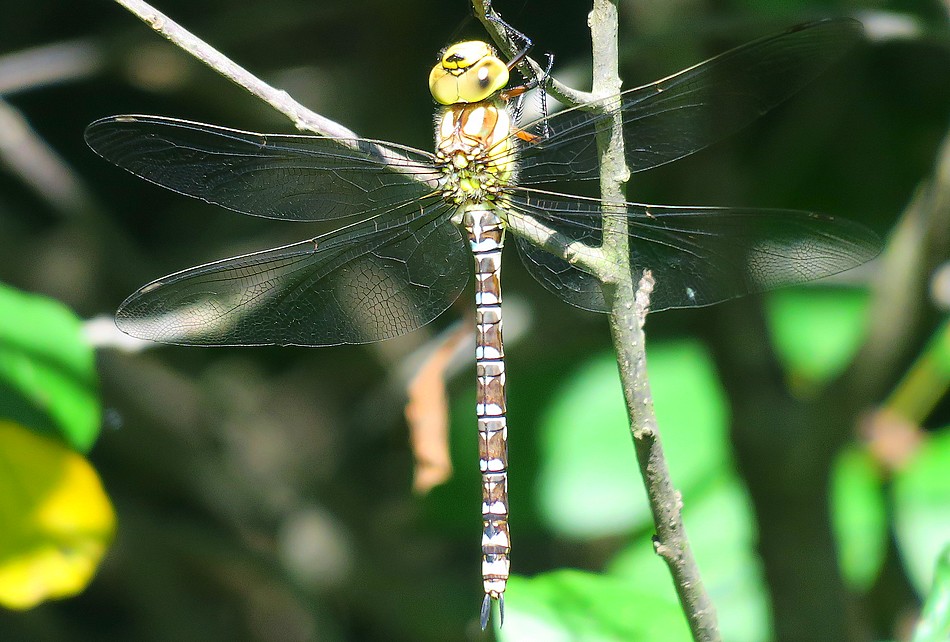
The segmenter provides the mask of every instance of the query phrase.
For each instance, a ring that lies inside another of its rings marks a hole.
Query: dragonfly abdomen
[[[475,261],[476,364],[477,384],[476,410],[479,441],[479,463],[482,480],[482,570],[485,598],[482,614],[483,628],[487,623],[491,599],[501,600],[508,580],[510,544],[508,521],[507,473],[508,463],[504,349],[503,345],[500,277],[504,230],[502,222],[491,205],[472,204],[462,209],[461,223],[468,236]]]

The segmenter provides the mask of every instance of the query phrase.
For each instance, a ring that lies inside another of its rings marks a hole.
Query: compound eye
[[[430,73],[429,81],[430,91],[437,102],[444,105],[479,102],[486,99],[506,86],[509,78],[507,66],[499,59],[489,45],[480,41],[467,41],[452,45],[443,52],[439,62]]]
[[[481,41],[466,41],[452,45],[444,50],[440,63],[445,70],[464,70],[470,67],[484,57],[493,55],[492,49],[485,43]]]
[[[509,74],[507,67],[501,60],[494,56],[483,58],[467,70],[459,79],[459,95],[462,102],[472,103],[484,100],[502,89],[508,84]]]

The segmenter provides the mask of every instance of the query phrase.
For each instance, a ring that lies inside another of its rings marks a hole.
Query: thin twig
[[[914,344],[912,338],[921,328],[928,289],[927,284],[938,264],[944,260],[950,247],[950,169],[950,129],[939,145],[931,176],[919,184],[910,202],[902,212],[890,235],[872,286],[873,296],[868,318],[869,322],[868,337],[850,370],[866,374],[860,386],[884,393],[893,380],[895,367],[905,363]]]
[[[159,11],[142,0],[114,0],[142,20],[158,33],[220,74],[259,98],[290,119],[299,130],[304,130],[333,139],[343,146],[355,149],[359,147],[360,140],[355,133],[338,123],[310,110],[292,98],[287,92],[274,88],[240,66]],[[386,145],[362,139],[363,143],[373,144],[378,154],[391,162],[392,171],[400,172],[433,188],[437,185],[437,174]]]
[[[593,92],[587,95],[559,85],[550,92],[561,100],[563,94],[572,104],[602,100],[596,108],[615,113],[613,125],[599,136],[598,144],[601,151],[601,199],[606,213],[614,203],[620,216],[605,216],[602,248],[594,248],[565,238],[537,221],[524,222],[513,218],[514,232],[531,240],[571,263],[581,266],[602,280],[610,309],[610,321],[635,449],[657,530],[655,549],[669,566],[679,598],[695,640],[712,642],[720,640],[715,609],[706,592],[690,548],[681,516],[682,500],[672,483],[660,440],[647,375],[643,327],[654,282],[650,272],[644,273],[635,292],[629,262],[629,240],[625,212],[623,187],[630,175],[625,165],[619,92],[617,18],[616,0],[594,0],[594,8],[590,16],[594,59]],[[507,33],[485,17],[484,0],[472,0],[476,13],[501,49],[510,55],[514,48]]]
[[[275,88],[262,81],[246,70],[188,31],[164,14],[141,0],[115,0],[120,4],[142,20],[158,33],[228,79],[242,87],[288,117],[299,130],[304,130],[330,137],[346,139],[356,138],[356,134],[339,124],[310,110],[295,100],[286,92]]]
[[[17,176],[41,198],[62,215],[73,216],[80,212],[88,211],[93,199],[70,166],[33,128],[21,112],[5,100],[0,99],[0,164]]]
[[[511,59],[520,49],[521,45],[512,40],[511,35],[501,28],[498,22],[489,19],[489,15],[499,16],[493,5],[487,12],[485,6],[485,0],[472,0],[473,7],[476,17],[482,24],[502,53]],[[549,75],[545,82],[545,90],[562,103],[572,106],[582,105],[591,102],[593,96],[586,92],[579,91],[561,83]],[[545,67],[526,55],[518,68],[525,74],[525,78],[537,78],[542,76]]]
[[[651,273],[645,273],[635,292],[629,262],[629,240],[626,217],[622,216],[604,216],[603,251],[616,268],[603,289],[610,309],[609,318],[638,462],[656,527],[655,550],[666,562],[672,575],[678,596],[695,641],[716,641],[720,639],[715,609],[706,591],[691,551],[681,516],[682,500],[671,479],[659,435],[647,373],[643,326],[654,282]],[[615,114],[609,129],[599,133],[601,198],[607,211],[612,203],[622,214],[625,197],[623,187],[630,174],[625,164],[619,96],[617,0],[595,0],[589,20],[593,45],[593,93],[596,99],[607,99],[602,106]]]
[[[87,78],[100,70],[103,65],[103,54],[97,46],[85,39],[77,39],[49,44],[9,53],[0,56],[0,95],[8,96],[17,92],[28,91],[43,87]]]

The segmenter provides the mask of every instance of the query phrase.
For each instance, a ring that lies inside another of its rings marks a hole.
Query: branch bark
[[[601,198],[605,204],[605,214],[609,214],[609,204],[616,204],[617,216],[604,215],[602,248],[611,265],[618,266],[603,287],[610,308],[609,319],[637,458],[656,527],[654,542],[656,552],[668,565],[682,607],[695,640],[712,641],[720,639],[715,609],[706,591],[690,547],[681,514],[682,502],[680,493],[674,488],[665,459],[653,405],[646,365],[644,325],[653,283],[650,273],[644,273],[635,292],[629,262],[630,255],[624,189],[629,173],[625,163],[619,95],[621,83],[619,75],[617,0],[595,0],[589,20],[593,45],[593,95],[596,100],[616,96],[616,100],[604,102],[604,108],[616,114],[610,129],[601,133],[598,140],[601,161],[600,176]]]
[[[115,0],[165,38],[226,78],[242,87],[288,117],[299,130],[304,130],[330,137],[349,139],[356,138],[356,134],[341,125],[310,110],[292,98],[287,92],[275,88],[262,81],[146,2],[139,0]]]
[[[471,0],[475,15],[503,54],[510,59],[521,49],[522,44],[514,42],[510,35],[491,17],[500,18],[498,12],[494,10],[491,4],[492,0]],[[593,99],[590,93],[579,91],[561,83],[549,76],[545,82],[545,89],[551,95],[565,104],[576,105],[587,103]],[[526,56],[518,66],[525,78],[537,78],[542,75],[543,67],[532,58]]]
[[[594,0],[589,22],[592,34],[594,72],[592,93],[577,92],[550,79],[546,85],[552,95],[571,106],[602,100],[595,108],[615,114],[612,125],[599,135],[601,200],[604,204],[603,242],[599,248],[565,238],[536,221],[524,224],[514,221],[514,231],[570,262],[596,275],[603,285],[606,299],[610,307],[609,319],[636,455],[656,527],[655,550],[669,566],[680,602],[695,640],[712,642],[720,639],[715,609],[706,591],[691,551],[681,516],[682,498],[674,487],[667,467],[654,411],[647,373],[643,327],[653,284],[652,274],[644,273],[635,289],[629,262],[629,240],[625,210],[624,186],[630,175],[625,163],[619,93],[621,86],[619,72],[617,0]],[[504,53],[511,55],[516,49],[508,33],[488,17],[484,0],[472,0],[476,15]],[[527,73],[539,75],[542,67],[527,58]]]

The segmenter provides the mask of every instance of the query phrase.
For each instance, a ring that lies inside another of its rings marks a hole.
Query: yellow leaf
[[[54,439],[39,435],[16,423],[0,420],[0,605],[15,609],[31,608],[44,600],[75,595],[90,582],[103,555],[111,542],[115,529],[115,514],[96,472],[84,457]]]

